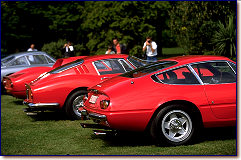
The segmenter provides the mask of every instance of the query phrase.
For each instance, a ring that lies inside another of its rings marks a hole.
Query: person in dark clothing
[[[76,56],[74,54],[74,49],[70,41],[69,41],[65,44],[64,45],[62,49],[64,59],[65,58]]]
[[[126,54],[126,46],[123,44],[121,44],[119,43],[117,38],[113,38],[113,43],[112,50],[117,54]]]

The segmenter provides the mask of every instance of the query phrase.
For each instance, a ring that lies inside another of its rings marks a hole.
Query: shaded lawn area
[[[145,135],[141,133],[126,133],[116,136],[94,136],[92,129],[83,129],[80,125],[81,120],[72,121],[67,119],[62,113],[54,112],[56,113],[45,113],[32,117],[27,116],[22,110],[25,106],[22,105],[22,101],[7,95],[1,95],[1,154],[4,155],[231,155],[236,156],[236,128],[231,127],[221,128],[205,129],[198,143],[186,146],[170,147],[158,147]],[[92,122],[88,120],[87,122]]]

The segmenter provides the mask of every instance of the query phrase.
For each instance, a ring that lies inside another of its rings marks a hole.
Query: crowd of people
[[[146,41],[144,42],[143,49],[144,57],[146,57],[147,62],[153,62],[157,61],[157,44],[152,39],[152,37],[146,37]],[[108,46],[107,51],[106,50],[105,54],[127,54],[126,46],[123,44],[119,43],[118,39],[117,38],[113,38],[112,40],[112,44]],[[62,53],[64,58],[72,57],[75,56],[74,49],[74,48],[71,42],[69,41],[66,43],[65,43],[62,49]],[[29,49],[26,51],[37,51],[37,49],[35,49],[35,45],[33,44],[31,44]]]

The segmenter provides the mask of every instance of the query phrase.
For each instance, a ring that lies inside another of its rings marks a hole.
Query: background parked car
[[[33,67],[24,69],[14,73],[8,76],[4,76],[2,82],[2,83],[6,90],[8,94],[10,94],[17,98],[25,99],[26,97],[25,84],[30,83],[30,82],[35,80],[35,79],[39,78],[47,72],[51,70],[78,59],[85,57],[86,56],[77,56],[79,57],[74,57],[64,58],[58,59],[52,67],[44,67],[46,66],[38,67]]]
[[[34,52],[22,52],[13,54],[1,59],[1,81],[2,83],[3,76],[7,76],[18,71],[31,67],[48,66],[52,67],[56,60],[52,57],[46,53],[41,51],[38,51]]]
[[[97,85],[89,89],[88,98],[84,105],[90,118],[101,126],[107,129],[112,130],[143,131],[148,131],[158,144],[181,145],[190,143],[199,132],[201,127],[223,127],[236,125],[236,63],[225,57],[213,56],[182,56],[166,59],[134,70],[108,80]],[[94,131],[97,133],[104,133],[106,130]],[[86,111],[80,110],[82,114],[86,114]],[[82,124],[83,127],[88,127],[88,124]],[[91,124],[90,127],[95,125]]]
[[[100,82],[125,72],[129,71],[146,64],[146,62],[134,57],[126,55],[112,54],[114,55],[102,55],[86,57],[54,69],[44,75],[40,78],[34,82],[26,86],[27,99],[23,101],[28,107],[25,111],[29,114],[35,113],[39,111],[52,110],[63,109],[66,113],[71,119],[81,119],[81,113],[78,112],[78,109],[83,107],[83,98],[87,96],[87,88],[91,87]]]

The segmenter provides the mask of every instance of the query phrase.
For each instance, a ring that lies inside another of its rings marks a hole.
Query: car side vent
[[[151,77],[153,81],[157,82],[158,83],[162,82],[157,78],[157,76],[156,75],[152,75]]]

